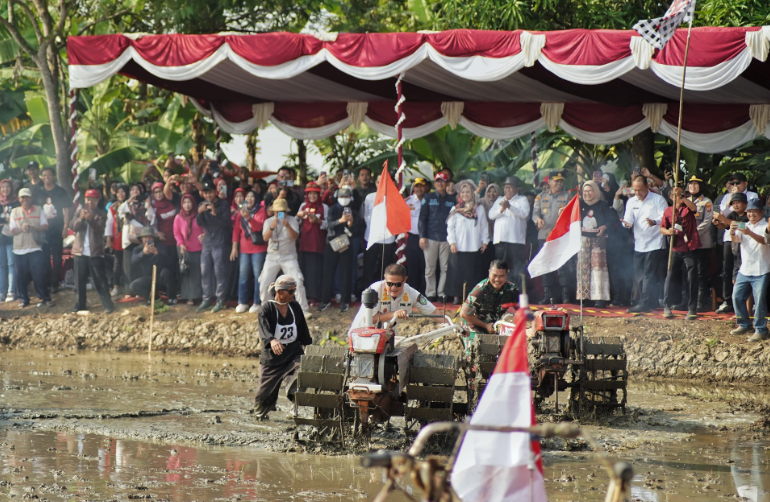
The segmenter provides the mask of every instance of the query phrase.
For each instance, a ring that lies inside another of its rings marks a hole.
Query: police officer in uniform
[[[570,196],[564,189],[564,177],[562,172],[551,173],[549,180],[549,190],[543,192],[536,197],[532,213],[532,219],[539,229],[538,235],[539,247],[543,248],[544,242],[552,231],[561,212],[568,204]],[[572,299],[573,281],[575,277],[574,260],[571,259],[557,271],[544,275],[542,280],[544,292],[544,301],[549,302],[553,297],[558,304],[559,296],[557,286],[561,286],[561,301],[568,304]]]
[[[695,252],[696,269],[698,278],[698,295],[697,308],[698,312],[706,312],[711,310],[710,280],[708,276],[711,254],[715,244],[712,219],[713,211],[713,204],[710,198],[706,197],[702,192],[703,181],[694,175],[688,182],[688,197],[696,206],[695,218],[701,245]]]

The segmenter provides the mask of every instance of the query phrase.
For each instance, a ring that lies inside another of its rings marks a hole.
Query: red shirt
[[[261,245],[254,245],[251,240],[250,236],[243,231],[240,213],[238,211],[238,215],[233,224],[233,242],[239,242],[239,249],[241,253],[249,254],[264,253],[267,251],[267,244]],[[265,207],[261,207],[249,221],[249,226],[252,232],[261,235],[263,230],[264,223],[267,218]]]
[[[675,223],[682,227],[681,231],[677,230],[674,239],[674,251],[679,252],[688,252],[700,248],[701,243],[697,228],[697,222],[693,213],[683,204],[677,212],[675,216]],[[666,208],[661,223],[661,228],[672,228],[672,218],[674,214],[674,206]]]

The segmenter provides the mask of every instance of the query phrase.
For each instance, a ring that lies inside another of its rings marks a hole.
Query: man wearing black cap
[[[732,300],[733,285],[741,265],[740,242],[732,242],[730,231],[724,231],[724,238],[729,240],[723,243],[723,260],[722,283],[723,302],[715,313],[730,313],[734,312]],[[732,222],[744,223],[748,221],[746,210],[748,199],[746,193],[734,191],[729,199],[730,207],[726,207],[720,214],[714,214],[714,224],[721,229],[729,228]]]
[[[131,265],[136,279],[131,282],[129,289],[132,294],[147,299],[150,303],[152,288],[152,267],[156,265],[156,293],[161,290],[165,291],[169,299],[176,298],[176,283],[172,269],[176,257],[171,257],[167,254],[165,246],[159,246],[160,241],[150,226],[145,226],[139,236],[142,245],[134,247],[131,258]]]
[[[541,248],[552,231],[561,212],[570,200],[570,196],[564,189],[564,183],[565,179],[561,171],[551,173],[548,180],[549,190],[544,191],[536,197],[532,212],[532,219],[539,229],[538,239]],[[556,272],[545,274],[542,279],[544,294],[544,301],[548,302],[555,297],[557,304],[560,297],[556,287],[561,285],[561,298],[563,303],[569,303],[573,297],[573,285],[576,275],[573,265],[574,261],[570,260]]]
[[[522,290],[521,275],[524,271],[527,264],[527,258],[525,254],[527,223],[530,212],[530,206],[527,197],[519,194],[520,181],[515,177],[507,177],[504,183],[504,195],[498,198],[491,207],[489,213],[489,218],[495,221],[494,230],[495,259],[509,264],[508,281],[515,285],[520,292]]]
[[[203,300],[197,311],[202,311],[211,307],[212,303],[217,300],[211,312],[218,312],[224,308],[226,299],[227,267],[225,249],[229,249],[229,241],[232,235],[232,230],[230,216],[230,206],[226,199],[219,198],[218,193],[213,183],[207,179],[202,185],[202,192],[205,200],[199,207],[196,219],[198,224],[205,233],[201,254],[201,265]],[[212,278],[216,284],[216,290],[212,291]]]
[[[695,259],[698,282],[698,291],[697,312],[706,312],[711,310],[711,303],[709,270],[711,254],[715,244],[712,234],[713,228],[712,218],[713,214],[713,205],[711,199],[705,196],[702,191],[703,181],[694,175],[688,181],[688,197],[696,207],[694,214],[701,244],[699,248],[695,250]]]

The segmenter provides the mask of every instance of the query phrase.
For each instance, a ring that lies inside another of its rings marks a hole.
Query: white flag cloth
[[[663,17],[646,20],[640,20],[633,28],[649,43],[656,48],[662,50],[667,42],[671,39],[680,24],[692,21],[694,15],[696,0],[674,0],[673,2]]]
[[[463,502],[547,502],[539,442],[526,433],[505,433],[486,431],[468,431],[465,436],[452,472],[451,484]],[[484,425],[528,427],[535,424],[535,416],[531,394],[531,383],[527,355],[527,343],[526,329],[528,308],[524,307],[517,310],[514,320],[515,328],[505,345],[492,375],[470,423]]]

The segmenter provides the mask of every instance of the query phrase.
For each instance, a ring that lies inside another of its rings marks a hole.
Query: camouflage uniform
[[[484,323],[493,323],[501,319],[506,311],[501,305],[517,302],[518,296],[518,292],[514,285],[508,281],[503,285],[499,291],[496,291],[487,278],[478,283],[469,294],[465,303],[469,308],[468,314],[474,315]],[[482,328],[476,327],[474,329],[478,331]]]

